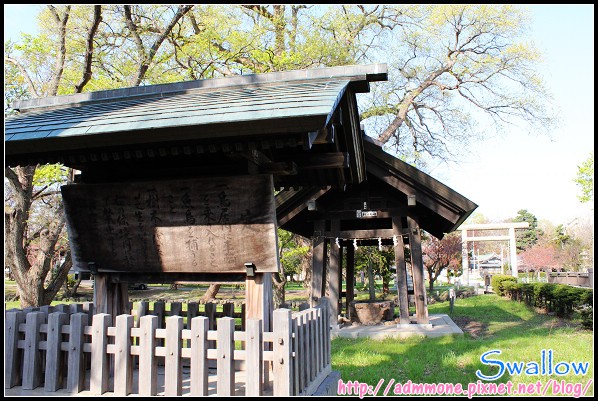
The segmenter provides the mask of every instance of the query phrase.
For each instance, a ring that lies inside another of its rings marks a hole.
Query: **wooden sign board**
[[[252,176],[222,177],[101,184],[74,184],[61,187],[67,219],[68,232],[75,270],[88,271],[88,262],[95,262],[100,272],[109,272],[246,273],[245,263],[255,263],[257,272],[278,272],[276,220],[272,175],[253,175]]]

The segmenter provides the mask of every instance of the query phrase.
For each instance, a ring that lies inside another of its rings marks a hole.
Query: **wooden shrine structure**
[[[94,273],[94,302],[88,316],[76,309],[72,315],[56,311],[7,312],[7,386],[39,387],[43,381],[55,391],[57,370],[66,369],[69,390],[80,392],[86,373],[83,361],[87,360],[92,393],[101,394],[109,388],[110,357],[114,363],[114,392],[122,396],[132,392],[133,357],[139,359],[139,394],[155,395],[155,364],[159,357],[165,363],[165,395],[182,395],[182,360],[190,363],[192,395],[208,395],[208,359],[217,360],[217,395],[235,395],[235,362],[245,363],[245,395],[264,395],[262,383],[273,382],[273,395],[311,395],[330,372],[330,325],[339,312],[341,268],[339,247],[331,246],[331,260],[326,262],[326,249],[336,237],[350,256],[350,240],[358,238],[361,245],[382,238],[385,244],[407,241],[412,254],[418,322],[428,322],[418,230],[423,229],[440,238],[463,222],[477,206],[427,175],[389,155],[365,136],[360,126],[356,94],[369,91],[370,82],[387,80],[386,64],[280,72],[117,89],[15,102],[11,107],[19,113],[5,120],[5,166],[59,163],[79,171],[73,183],[61,187],[75,271]],[[195,307],[188,306],[186,327],[180,306],[171,311],[164,329],[154,316],[130,316],[127,282],[245,282],[245,327],[236,333],[233,317],[222,317],[215,328],[207,316],[197,316]],[[295,314],[285,308],[273,312],[271,275],[280,270],[277,247],[277,226],[314,239],[313,307]],[[397,272],[406,272],[402,245],[396,248]],[[330,277],[330,306],[325,297],[326,269]],[[352,301],[354,282],[350,281],[345,300]],[[45,379],[41,378],[41,360],[46,360]],[[235,350],[235,341],[243,341],[244,350]],[[409,318],[401,301],[401,320]],[[355,267],[348,262],[348,274]]]
[[[395,254],[396,276],[398,283],[400,318],[401,324],[410,324],[408,303],[407,276],[404,246],[408,244],[411,257],[417,323],[429,324],[424,278],[424,270],[422,258],[420,228],[440,239],[447,233],[456,229],[478,206],[430,176],[385,152],[377,141],[365,136],[364,144],[367,179],[359,184],[350,185],[344,192],[332,188],[290,191],[279,194],[276,200],[279,227],[309,238],[313,238],[313,265],[311,291],[313,305],[326,294],[326,270],[328,274],[329,287],[328,291],[331,321],[335,321],[343,306],[342,298],[344,294],[347,313],[354,298],[354,245],[394,245]],[[346,293],[341,293],[343,249],[346,249]]]
[[[260,74],[127,88],[15,102],[13,107],[20,114],[5,121],[5,166],[60,163],[80,171],[76,184],[64,186],[62,191],[75,270],[92,272],[96,279],[94,302],[98,311],[117,316],[128,305],[127,282],[172,282],[176,281],[247,282],[247,316],[263,318],[266,326],[271,314],[271,273],[278,271],[274,188],[334,186],[340,188],[365,180],[365,159],[355,94],[369,91],[369,82],[387,79],[386,64],[350,66]]]

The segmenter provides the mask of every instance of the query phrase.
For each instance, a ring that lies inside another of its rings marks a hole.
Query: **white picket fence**
[[[73,394],[88,390],[91,395],[99,395],[112,391],[114,395],[125,396],[130,394],[175,396],[182,395],[202,396],[215,394],[219,396],[240,395],[255,396],[271,394],[275,396],[308,395],[313,393],[330,372],[330,326],[327,310],[327,302],[325,298],[317,307],[294,313],[287,309],[274,310],[272,332],[263,331],[261,320],[249,319],[243,323],[244,331],[235,331],[235,320],[232,316],[217,319],[216,330],[210,329],[210,319],[206,316],[191,317],[190,328],[185,328],[184,317],[174,314],[165,318],[165,328],[160,328],[159,317],[155,315],[141,315],[136,325],[134,315],[128,314],[117,316],[112,327],[112,316],[105,314],[91,315],[92,307],[74,306],[62,311],[7,311],[5,318],[5,389],[21,385],[21,390],[32,390],[43,386],[45,391],[54,392],[62,388]],[[158,374],[160,368],[164,373],[163,383],[159,385]]]

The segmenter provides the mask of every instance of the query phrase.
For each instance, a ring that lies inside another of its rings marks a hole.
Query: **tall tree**
[[[530,19],[520,7],[512,5],[436,5],[426,4],[401,9],[402,24],[383,38],[388,42],[382,57],[389,62],[389,82],[376,85],[373,105],[361,114],[376,131],[378,140],[393,146],[399,155],[410,158],[417,163],[430,156],[438,160],[455,160],[469,144],[488,135],[490,127],[507,127],[518,121],[545,130],[553,121],[546,107],[549,96],[534,67],[540,60],[540,55],[524,35]]]
[[[72,263],[69,251],[66,256],[63,262],[59,263],[61,253],[65,252],[66,242],[64,229],[65,221],[58,186],[65,181],[67,170],[53,165],[40,167],[32,166],[5,168],[5,233],[5,266],[9,267],[17,285],[21,307],[48,305],[52,301],[66,279]]]
[[[423,238],[422,245],[423,263],[428,273],[429,289],[432,292],[434,284],[440,275],[444,270],[448,270],[453,273],[457,272],[461,267],[462,260],[461,256],[462,246],[461,238],[459,233],[454,232],[445,235],[441,241],[432,236],[427,235]]]
[[[460,149],[468,149],[468,144],[481,138],[476,130],[479,114],[469,109],[482,111],[501,127],[517,118],[546,127],[551,122],[544,107],[548,98],[534,67],[539,61],[539,53],[523,39],[528,20],[520,7],[507,5],[310,5],[62,5],[46,7],[39,16],[40,34],[23,36],[18,43],[5,42],[5,101],[86,91],[252,73],[374,62],[389,63],[389,83],[373,85],[373,95],[367,98],[362,118],[380,140],[394,146],[401,157],[421,162],[425,155],[450,160]]]
[[[511,221],[516,222],[525,222],[529,223],[529,227],[525,229],[521,229],[516,231],[516,246],[518,251],[523,251],[529,248],[538,242],[539,237],[542,233],[538,226],[538,220],[535,215],[534,215],[525,209],[522,209],[517,212],[517,216]]]
[[[580,202],[585,203],[589,202],[593,202],[594,198],[594,187],[593,183],[594,169],[594,156],[593,151],[588,157],[581,165],[577,166],[578,169],[576,178],[574,180],[580,190],[580,194],[578,194],[578,198]]]

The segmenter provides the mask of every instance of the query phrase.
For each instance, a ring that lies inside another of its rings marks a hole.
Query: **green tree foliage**
[[[574,180],[580,190],[580,194],[578,194],[578,198],[580,202],[585,203],[589,202],[593,202],[594,192],[593,178],[594,174],[594,156],[593,151],[588,158],[580,165],[577,166],[578,170],[577,172],[577,176]]]
[[[394,146],[401,157],[417,161],[426,156],[450,159],[457,149],[468,149],[467,144],[480,138],[476,133],[477,120],[475,112],[468,112],[468,107],[485,112],[499,126],[510,123],[518,116],[529,122],[546,126],[551,121],[545,109],[547,96],[535,68],[540,56],[523,34],[529,22],[521,8],[508,5],[163,5],[158,4],[124,5],[46,5],[37,16],[40,34],[23,36],[16,42],[5,42],[5,114],[13,112],[8,105],[14,100],[143,85],[253,73],[375,62],[389,63],[389,82],[372,88],[375,92],[365,101],[363,117],[372,135]],[[13,236],[25,231],[21,228],[10,232]],[[10,243],[19,244],[19,238],[12,238]],[[34,176],[26,172],[20,178]]]
[[[304,240],[299,236],[283,229],[277,229],[278,239],[278,245],[279,257],[282,268],[282,272],[273,274],[274,302],[275,307],[280,307],[281,304],[285,302],[285,288],[288,276],[292,277],[293,275],[301,273],[308,260],[311,248],[308,242]]]
[[[522,209],[517,212],[517,216],[511,221],[516,222],[525,222],[529,223],[529,227],[525,229],[520,229],[516,230],[516,246],[518,251],[523,251],[527,249],[536,244],[542,232],[538,227],[538,220],[535,215],[529,212],[525,209]]]

